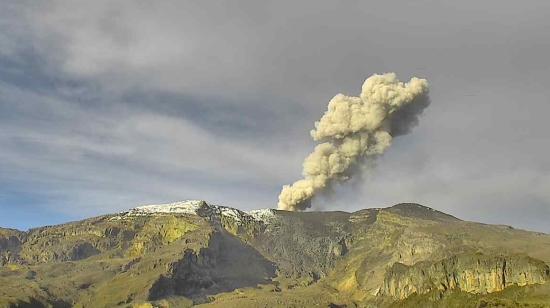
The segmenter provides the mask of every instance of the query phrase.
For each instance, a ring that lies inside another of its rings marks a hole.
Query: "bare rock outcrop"
[[[550,279],[550,267],[542,261],[523,255],[513,255],[489,256],[481,254],[462,254],[434,262],[428,261],[419,262],[411,266],[400,263],[394,263],[392,267],[387,270],[380,293],[382,295],[390,296],[397,299],[403,299],[415,293],[424,294],[434,291],[460,290],[465,292],[485,294],[500,291],[509,286],[516,285],[521,286],[544,283]]]

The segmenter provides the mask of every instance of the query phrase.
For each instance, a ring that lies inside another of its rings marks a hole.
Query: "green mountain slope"
[[[142,207],[118,214],[102,216],[72,223],[35,229],[25,232],[0,228],[0,307],[187,307],[192,305],[226,307],[420,307],[545,307],[550,306],[550,235],[519,230],[508,227],[468,222],[417,204],[401,204],[383,209],[367,209],[352,213],[340,212],[290,212],[271,210],[245,212],[200,201],[189,201],[173,204]]]

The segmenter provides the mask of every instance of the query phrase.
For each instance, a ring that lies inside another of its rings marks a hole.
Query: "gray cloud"
[[[550,178],[549,138],[546,119],[549,112],[550,26],[547,17],[550,3],[538,0],[528,5],[511,1],[478,1],[446,2],[426,0],[397,5],[390,2],[329,2],[245,1],[238,4],[217,1],[207,3],[111,1],[76,2],[66,1],[3,1],[0,16],[0,184],[17,185],[17,195],[40,194],[51,210],[83,216],[123,209],[139,203],[168,201],[185,198],[202,198],[243,208],[275,206],[279,186],[299,177],[302,159],[314,145],[307,134],[335,93],[358,93],[357,81],[376,73],[394,71],[405,80],[414,75],[429,79],[431,103],[420,123],[407,138],[396,138],[393,148],[378,163],[378,167],[353,185],[353,198],[338,192],[349,188],[337,186],[335,195],[315,200],[313,207],[350,210],[371,206],[383,206],[402,201],[418,201],[464,218],[493,223],[504,223],[548,232]]]

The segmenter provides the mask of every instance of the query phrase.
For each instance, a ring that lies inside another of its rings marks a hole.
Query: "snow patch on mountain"
[[[231,219],[238,223],[243,223],[246,221],[257,221],[267,223],[275,218],[275,210],[271,209],[266,209],[254,210],[246,212],[234,208],[210,204],[202,200],[187,200],[185,201],[176,202],[165,204],[160,204],[139,206],[128,211],[129,212],[121,213],[125,216],[141,216],[156,215],[177,214],[196,215],[211,219],[217,217],[226,217]]]
[[[275,210],[273,209],[260,209],[256,210],[253,210],[246,212],[255,219],[261,221],[265,223],[267,223],[271,221],[275,218]]]
[[[197,214],[200,209],[207,206],[206,202],[199,200],[186,200],[188,201],[183,201],[165,204],[153,205],[148,205],[140,206],[130,210],[128,214],[132,216],[138,216],[154,214]]]

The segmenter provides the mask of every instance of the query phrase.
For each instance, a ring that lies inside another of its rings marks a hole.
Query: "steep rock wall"
[[[172,265],[168,275],[164,275],[154,283],[149,293],[149,299],[153,300],[175,295],[181,295],[195,299],[199,299],[207,295],[230,291],[244,287],[254,287],[260,284],[269,282],[276,274],[276,265],[265,258],[251,247],[241,241],[236,237],[223,230],[220,230],[212,234],[208,246],[197,251],[189,250],[184,252],[182,259]]]
[[[444,291],[457,289],[463,291],[473,293],[490,293],[500,291],[509,286],[514,285],[521,286],[544,283],[550,279],[550,267],[542,261],[526,256],[488,256],[481,254],[465,254],[453,256],[449,258],[434,262],[419,262],[412,266],[396,263],[386,272],[383,284],[380,290],[379,294],[393,297],[399,299],[404,299],[414,293],[424,294],[434,290]]]

